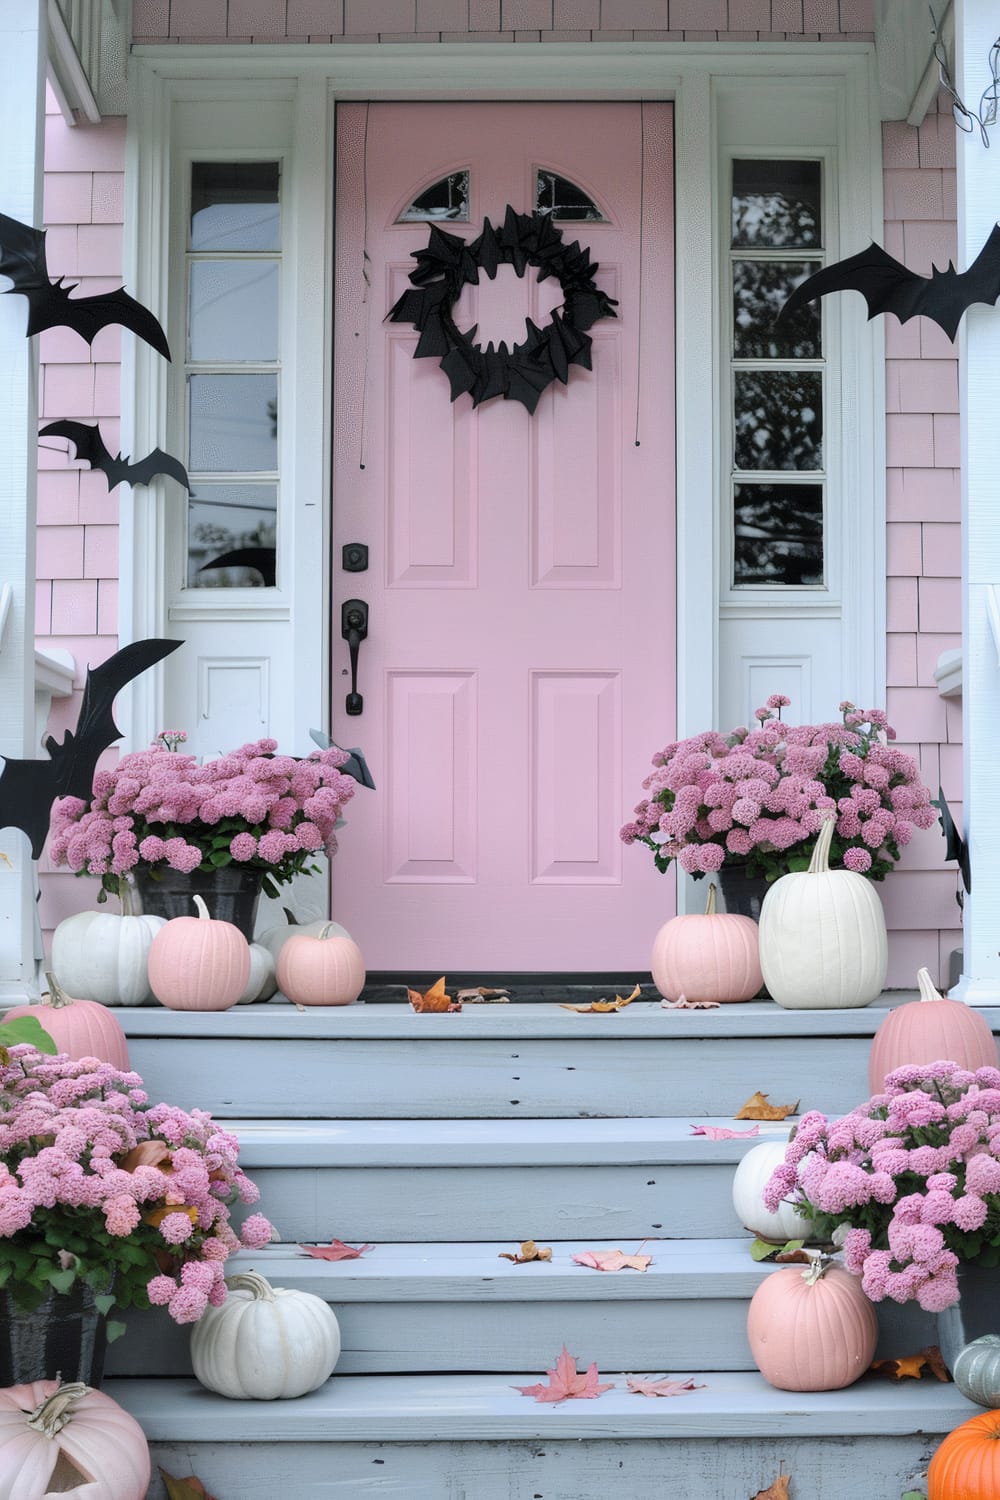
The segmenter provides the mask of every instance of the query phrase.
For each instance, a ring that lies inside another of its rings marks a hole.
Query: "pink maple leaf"
[[[524,1387],[514,1386],[513,1389],[534,1397],[536,1401],[544,1403],[558,1403],[568,1399],[592,1399],[613,1388],[613,1382],[600,1384],[596,1362],[591,1363],[584,1374],[577,1373],[575,1357],[569,1354],[565,1344],[554,1368],[546,1371],[551,1384],[538,1383]]]
[[[338,1239],[334,1238],[330,1245],[298,1245],[299,1249],[309,1256],[328,1261],[338,1261],[358,1258],[367,1251],[376,1247],[372,1244],[364,1244],[358,1247],[348,1245]]]
[[[578,1264],[601,1271],[616,1271],[629,1267],[644,1272],[652,1261],[652,1257],[647,1255],[626,1255],[619,1249],[608,1251],[595,1251],[589,1250],[573,1255],[572,1260]]]
[[[691,1124],[692,1134],[706,1137],[713,1140],[737,1139],[753,1137],[759,1135],[759,1126],[756,1125],[746,1131],[734,1130],[724,1127],[719,1127]]]
[[[650,1377],[641,1378],[628,1375],[626,1379],[627,1391],[649,1397],[670,1397],[704,1388],[704,1386],[696,1385],[692,1379],[682,1380],[672,1380],[666,1377],[657,1379]]]

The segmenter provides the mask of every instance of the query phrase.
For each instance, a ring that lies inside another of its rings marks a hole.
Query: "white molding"
[[[78,113],[92,124],[99,124],[102,117],[91,83],[59,4],[57,0],[47,0],[48,38],[48,62],[60,107],[68,125],[76,127]]]
[[[961,694],[963,686],[963,651],[959,648],[941,652],[934,670],[934,676],[940,697],[953,697]]]

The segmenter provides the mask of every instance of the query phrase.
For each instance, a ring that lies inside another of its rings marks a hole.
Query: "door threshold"
[[[609,972],[532,972],[508,971],[456,971],[446,974],[447,989],[453,996],[460,990],[480,987],[506,990],[512,1003],[585,1003],[599,999],[630,995],[636,984],[640,986],[642,1000],[660,1000],[649,971]],[[368,1004],[406,1003],[408,989],[426,991],[441,977],[439,972],[369,971],[360,1000]]]

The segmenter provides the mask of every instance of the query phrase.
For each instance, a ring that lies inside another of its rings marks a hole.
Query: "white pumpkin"
[[[248,1003],[259,1000],[267,1000],[276,993],[277,984],[274,958],[267,948],[258,943],[251,943],[249,947],[250,959],[250,972],[246,987],[236,1003]]]
[[[808,871],[786,874],[773,883],[762,904],[759,928],[760,961],[766,987],[777,1004],[789,1009],[856,1008],[869,1004],[883,990],[888,959],[886,924],[880,898],[873,884],[857,872],[829,869],[829,852],[835,820],[827,817],[815,846]]]
[[[317,936],[324,932],[331,936],[350,936],[346,928],[327,919],[319,919],[301,925],[290,910],[286,906],[283,910],[286,920],[278,925],[269,929],[254,940],[269,951],[276,963],[281,947],[289,937],[298,935]]]
[[[785,1157],[786,1141],[765,1141],[745,1153],[736,1169],[732,1189],[733,1206],[737,1216],[746,1229],[759,1238],[777,1244],[784,1244],[793,1239],[809,1240],[812,1224],[793,1204],[782,1202],[775,1212],[766,1208],[763,1201],[763,1190],[774,1169],[782,1164]]]
[[[296,1398],[320,1387],[330,1376],[340,1355],[341,1341],[338,1321],[327,1303],[311,1293],[273,1287],[255,1271],[227,1277],[228,1297],[220,1307],[209,1307],[192,1329],[191,1351],[194,1374],[204,1387],[228,1398],[264,1400]]]
[[[149,950],[156,933],[164,926],[165,918],[153,915],[133,915],[128,884],[123,879],[120,884],[121,914],[86,911],[67,918],[58,924],[53,935],[51,964],[67,991],[77,998],[95,1001],[108,1005],[138,1006],[153,1000],[147,972]]]

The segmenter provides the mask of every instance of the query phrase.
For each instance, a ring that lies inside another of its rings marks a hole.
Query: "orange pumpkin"
[[[791,1391],[816,1391],[840,1389],[853,1383],[868,1369],[874,1355],[878,1332],[876,1312],[855,1276],[816,1257],[808,1268],[792,1267],[769,1273],[752,1297],[746,1325],[751,1351],[762,1375],[774,1387]]]
[[[705,914],[679,915],[668,921],[659,931],[654,942],[651,965],[653,979],[662,996],[675,1000],[683,994],[690,1001],[736,1002],[748,1000],[758,993],[763,982],[758,953],[758,926],[747,916],[715,912],[716,886],[710,884]]]
[[[53,975],[47,973],[49,992],[42,996],[39,1004],[19,1007],[7,1011],[3,1019],[8,1021],[24,1017],[34,1017],[54,1040],[60,1052],[75,1060],[92,1056],[123,1071],[129,1071],[130,1065],[125,1034],[112,1012],[101,1002],[73,998],[64,992]]]
[[[900,1005],[889,1013],[876,1031],[870,1055],[869,1084],[872,1095],[881,1092],[887,1075],[898,1067],[949,1060],[970,1071],[987,1066],[998,1067],[998,1048],[989,1024],[982,1014],[962,1002],[943,997],[936,989],[926,968],[918,971],[919,1000]]]
[[[316,936],[298,935],[288,938],[279,951],[277,963],[277,977],[280,990],[294,1003],[306,1005],[347,1005],[356,1000],[364,985],[366,974],[361,950],[351,938],[340,935],[335,924],[331,923]]]
[[[990,1411],[976,1415],[947,1435],[933,1456],[928,1471],[928,1500],[995,1500],[1000,1494],[1000,1411]]]
[[[194,895],[198,917],[178,917],[166,922],[153,939],[148,956],[149,983],[154,994],[167,1007],[182,1010],[218,1011],[227,1009],[236,1003],[246,987],[250,971],[249,945],[241,932],[231,923],[212,919],[201,895]]]

